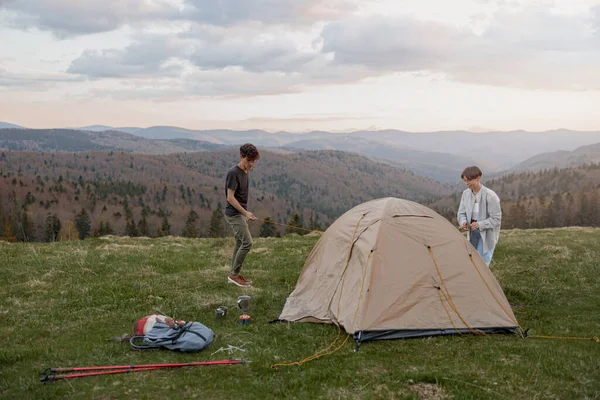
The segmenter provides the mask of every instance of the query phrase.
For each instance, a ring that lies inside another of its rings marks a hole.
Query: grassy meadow
[[[246,290],[227,283],[226,277],[234,239],[134,238],[111,237],[81,241],[35,244],[0,242],[0,399],[265,399],[270,398],[337,399],[600,399],[600,343],[581,340],[520,338],[516,336],[462,336],[364,343],[356,354],[352,338],[336,353],[299,366],[271,369],[273,363],[298,361],[328,346],[336,337],[336,327],[312,324],[269,324],[280,312],[297,279],[306,258],[319,237],[290,235],[283,238],[257,239],[242,273],[255,284]],[[600,229],[566,228],[562,229],[502,231],[492,267],[520,323],[532,335],[547,335],[589,337],[600,335]],[[211,347],[193,355],[167,351],[135,352],[125,343],[112,343],[106,339],[131,332],[134,320],[157,311],[182,319],[200,321],[213,329],[217,336]],[[206,361],[241,357],[253,361],[246,365],[193,367],[81,378],[43,384],[38,380],[44,368]],[[252,324],[243,327],[237,323],[236,298],[243,293],[252,296]],[[229,306],[229,312],[223,320],[215,320],[214,311],[219,305]],[[246,351],[218,351],[232,345]]]

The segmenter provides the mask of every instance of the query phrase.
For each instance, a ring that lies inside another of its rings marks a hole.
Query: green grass
[[[291,236],[280,239],[256,239],[254,249],[247,258],[244,273],[256,286],[247,290],[226,283],[232,239],[146,239],[112,238],[50,244],[0,244],[0,386],[0,399],[119,399],[194,398],[235,399],[295,398],[302,399],[419,399],[503,399],[508,397],[530,399],[600,399],[600,344],[592,341],[523,339],[514,336],[448,337],[365,343],[357,354],[352,339],[336,353],[297,367],[270,369],[271,363],[298,361],[328,346],[336,336],[336,327],[312,324],[269,324],[280,312],[297,279],[306,257],[319,238]],[[573,229],[503,231],[492,268],[523,327],[531,328],[530,335],[600,336],[600,229]],[[134,320],[158,310],[178,318],[203,322],[218,335],[211,347],[195,355],[167,351],[135,352],[126,344],[106,342],[108,338],[130,332]],[[253,362],[248,365],[199,367],[84,378],[41,384],[38,377],[46,367],[66,367],[203,361],[243,357]],[[244,293],[252,297],[252,323],[246,327],[237,324],[236,298]],[[223,321],[214,320],[214,308],[226,304],[231,310]],[[212,353],[229,345],[245,348],[247,352]]]

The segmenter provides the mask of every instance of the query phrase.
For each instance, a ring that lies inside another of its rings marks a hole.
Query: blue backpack
[[[207,347],[213,342],[215,335],[211,329],[198,322],[183,322],[170,325],[161,321],[156,321],[150,330],[144,335],[133,335],[130,339],[130,345],[135,350],[148,350],[164,348],[184,352],[197,352]],[[144,345],[134,343],[143,341]]]

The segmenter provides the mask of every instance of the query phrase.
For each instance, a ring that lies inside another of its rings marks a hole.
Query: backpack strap
[[[150,350],[156,350],[161,348],[159,347],[154,347],[143,344],[143,345],[139,345],[134,343],[135,342],[141,342],[143,343],[144,335],[132,335],[129,341],[130,345],[133,350],[143,351]]]

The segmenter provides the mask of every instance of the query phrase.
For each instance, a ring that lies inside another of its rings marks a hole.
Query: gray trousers
[[[253,243],[246,218],[241,215],[234,216],[224,216],[233,230],[236,242],[233,251],[231,268],[230,273],[235,276],[240,274],[246,256],[252,247]]]

